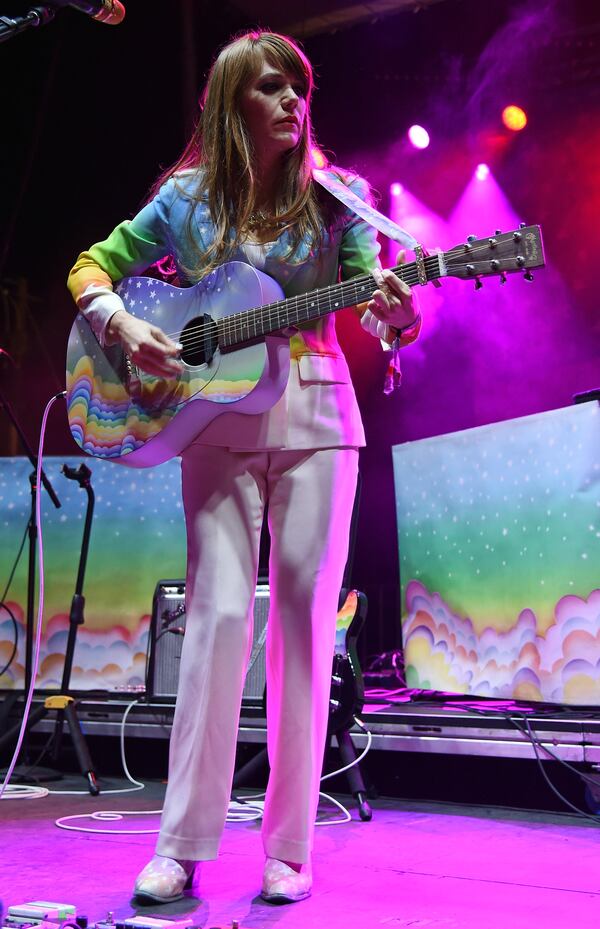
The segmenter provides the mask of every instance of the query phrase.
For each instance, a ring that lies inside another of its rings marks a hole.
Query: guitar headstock
[[[447,275],[464,279],[473,279],[479,287],[478,278],[488,276],[499,276],[503,282],[506,274],[524,272],[525,279],[532,280],[531,269],[543,267],[545,263],[540,225],[522,226],[517,230],[505,233],[498,232],[486,239],[477,239],[473,236],[469,236],[466,243],[458,245],[442,255],[444,261]]]

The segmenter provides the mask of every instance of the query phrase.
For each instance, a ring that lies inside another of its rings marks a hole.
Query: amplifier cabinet
[[[147,693],[151,696],[162,698],[175,698],[177,691],[179,676],[179,667],[186,621],[185,602],[185,580],[159,580],[154,592],[150,634],[150,646],[147,681]],[[254,608],[254,627],[252,644],[243,693],[243,702],[249,706],[261,706],[266,681],[265,648],[269,602],[269,586],[265,583],[258,583],[256,589]]]

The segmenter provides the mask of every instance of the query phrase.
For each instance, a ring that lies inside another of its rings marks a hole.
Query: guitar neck
[[[219,344],[224,348],[230,348],[301,323],[317,319],[344,308],[362,303],[370,298],[377,285],[373,277],[369,274],[296,296],[231,315],[219,322]],[[427,281],[420,280],[416,261],[390,269],[410,286],[431,281],[442,275],[438,255],[424,258],[424,265]]]
[[[521,224],[518,229],[505,233],[498,230],[490,238],[477,240],[474,236],[468,236],[467,241],[443,253],[425,256],[421,248],[415,249],[418,260],[390,269],[410,286],[423,285],[446,276],[474,281],[477,289],[481,286],[480,277],[498,276],[503,284],[507,274],[522,272],[526,280],[532,280],[531,269],[543,267],[545,263],[540,227]],[[218,341],[221,348],[232,348],[295,325],[320,318],[332,312],[367,301],[376,286],[373,276],[369,274],[231,315],[218,323]]]

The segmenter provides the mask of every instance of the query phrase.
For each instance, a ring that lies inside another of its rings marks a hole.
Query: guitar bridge
[[[133,379],[139,381],[140,375],[139,368],[132,361],[129,355],[125,354],[124,359],[126,378],[127,383],[130,384]]]
[[[124,384],[131,398],[139,398],[142,394],[142,384],[139,367],[133,362],[128,354],[124,353],[123,358],[124,375],[122,378]]]

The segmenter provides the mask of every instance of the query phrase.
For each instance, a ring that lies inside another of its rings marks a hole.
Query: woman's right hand
[[[160,377],[171,377],[181,372],[182,364],[176,359],[182,347],[174,342],[158,327],[135,317],[124,310],[118,310],[110,319],[106,333],[108,337],[107,343],[119,342],[134,364],[149,374]]]

